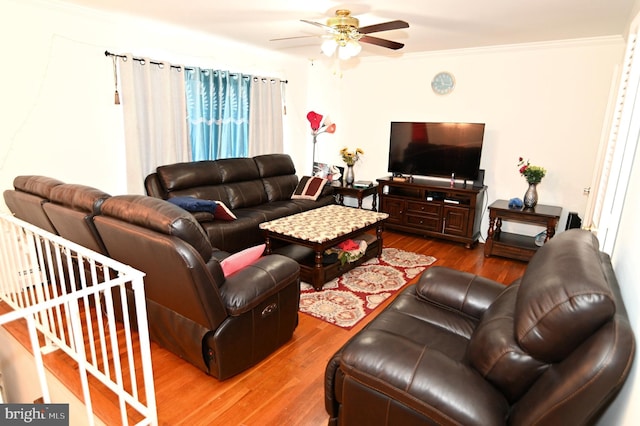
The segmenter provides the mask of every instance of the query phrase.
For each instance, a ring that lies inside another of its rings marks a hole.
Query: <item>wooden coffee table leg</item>
[[[271,254],[271,241],[270,237],[266,236],[265,239],[265,254],[267,255]]]
[[[377,225],[376,230],[376,237],[378,242],[377,257],[381,257],[383,242],[382,237],[383,227],[381,222]]]
[[[312,275],[312,285],[316,291],[321,290],[324,284],[323,276],[324,276],[323,254],[322,251],[315,251],[315,262],[314,269]]]

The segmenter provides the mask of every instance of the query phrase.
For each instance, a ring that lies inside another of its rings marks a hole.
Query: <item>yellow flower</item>
[[[360,155],[364,155],[364,151],[360,148],[356,148],[355,151],[349,151],[347,147],[345,147],[340,150],[340,155],[341,155],[344,162],[349,166],[353,166],[359,159]]]

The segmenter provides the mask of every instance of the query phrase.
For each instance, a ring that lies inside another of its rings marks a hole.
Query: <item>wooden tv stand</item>
[[[475,188],[470,184],[455,183],[453,187],[447,181],[425,178],[409,178],[402,180],[391,177],[377,178],[380,211],[390,214],[384,225],[385,229],[397,230],[429,237],[440,238],[462,243],[469,249],[479,241],[482,210],[482,199],[487,187]]]

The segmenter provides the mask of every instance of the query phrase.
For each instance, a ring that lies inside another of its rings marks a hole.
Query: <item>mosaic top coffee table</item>
[[[320,290],[326,282],[340,275],[373,257],[380,256],[382,249],[382,224],[389,214],[336,205],[329,205],[260,224],[260,228],[265,238],[267,254],[275,252],[294,258],[300,264],[301,272],[301,280],[310,283],[316,290]],[[367,250],[361,258],[353,262],[343,264],[339,261],[325,263],[323,253],[328,249],[348,239],[364,239],[367,243]],[[289,244],[274,251],[272,246],[275,239]],[[366,231],[376,229],[375,236]]]

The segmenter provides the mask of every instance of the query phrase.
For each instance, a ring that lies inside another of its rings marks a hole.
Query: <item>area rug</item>
[[[372,259],[333,280],[326,283],[321,290],[317,291],[308,283],[301,283],[301,292],[300,311],[345,329],[350,329],[379,306],[384,301],[394,294],[415,277],[436,261],[434,257],[424,255],[393,248],[383,248],[381,257]]]

